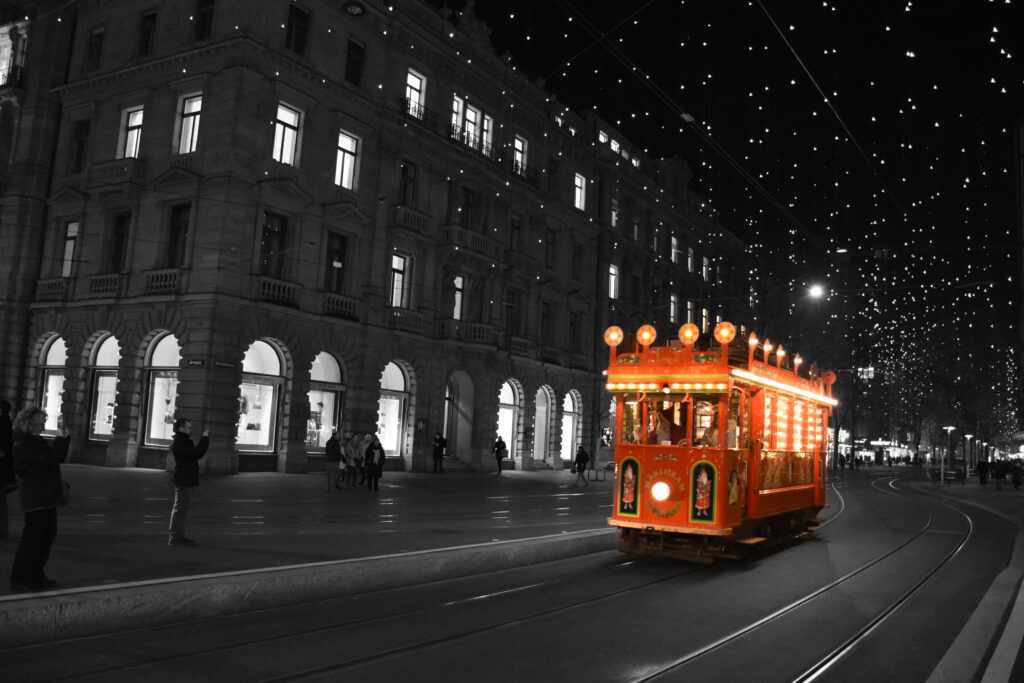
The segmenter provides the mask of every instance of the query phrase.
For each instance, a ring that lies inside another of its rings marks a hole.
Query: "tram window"
[[[726,447],[733,449],[741,447],[746,448],[747,423],[746,425],[748,411],[745,404],[745,395],[740,389],[733,389],[730,395],[727,419],[727,430]]]
[[[699,446],[718,447],[719,443],[718,424],[719,396],[714,394],[702,395],[698,394],[693,396],[694,414],[693,432],[694,436],[694,445]]]
[[[647,412],[648,418],[645,443],[661,445],[686,445],[686,425],[687,408],[685,403],[677,401],[653,401],[647,403],[648,408]]]
[[[643,419],[640,413],[641,404],[636,401],[623,401],[622,408],[621,443],[628,444],[632,444],[643,443]]]

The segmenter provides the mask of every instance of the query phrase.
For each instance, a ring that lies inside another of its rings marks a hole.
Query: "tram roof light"
[[[644,325],[637,331],[637,337],[641,344],[645,346],[649,346],[653,344],[657,337],[657,333],[655,329],[652,325]]]
[[[760,342],[755,334],[751,333],[749,337],[748,342],[750,346],[755,346]]]
[[[695,343],[699,336],[699,330],[695,324],[691,323],[686,323],[678,330],[678,337],[683,344],[689,346]]]
[[[735,338],[736,332],[736,328],[732,323],[723,321],[716,326],[714,332],[715,339],[722,344],[728,344]]]
[[[617,347],[623,340],[624,334],[621,328],[617,326],[612,326],[607,328],[604,334],[604,339],[607,345],[611,347]]]

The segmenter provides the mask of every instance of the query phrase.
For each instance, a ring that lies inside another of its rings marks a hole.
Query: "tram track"
[[[900,544],[827,584],[782,607],[766,616],[713,641],[637,678],[631,679],[630,683],[645,683],[662,679],[703,657],[743,638],[756,636],[759,631],[786,616],[794,616],[799,610],[839,589],[843,585],[873,569],[900,553],[913,552],[912,546],[927,534],[936,532],[949,533],[944,530],[933,529],[934,516],[929,514],[926,523],[915,533]],[[831,668],[851,653],[909,600],[918,593],[944,568],[958,555],[971,538],[974,526],[971,516],[952,506],[941,502],[937,504],[953,511],[965,520],[967,527],[952,548],[909,586],[895,599],[890,601],[867,622],[803,671],[789,680],[802,683],[821,680]],[[873,481],[870,486],[877,489]]]

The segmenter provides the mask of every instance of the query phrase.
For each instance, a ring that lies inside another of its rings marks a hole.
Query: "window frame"
[[[581,211],[586,211],[586,177],[579,173],[574,173],[574,181],[573,204],[575,208]]]
[[[202,110],[203,92],[186,94],[179,97],[179,102],[176,125],[177,131],[177,136],[176,154],[181,155],[194,153],[197,149]],[[198,100],[199,108],[194,111],[188,111],[189,104]]]
[[[406,113],[420,119],[424,117],[425,102],[427,81],[426,77],[416,69],[408,68],[405,89],[406,109]],[[418,83],[413,84],[414,78]]]
[[[335,185],[344,189],[353,191],[357,190],[357,184],[359,165],[359,153],[361,145],[361,138],[343,129],[338,130],[337,154],[335,166],[334,181]],[[349,148],[344,146],[344,141],[351,143]]]
[[[279,163],[294,167],[298,167],[301,146],[302,126],[302,120],[305,113],[300,109],[283,101],[278,101],[274,124],[274,138],[272,154],[272,158]],[[294,115],[294,123],[282,119],[282,110]]]
[[[141,150],[141,140],[145,109],[143,104],[122,109],[122,118],[120,136],[117,159],[139,158]],[[135,114],[139,114],[137,122],[135,118]]]
[[[389,303],[392,308],[408,308],[408,292],[411,273],[411,257],[398,252],[392,252],[389,279]],[[397,267],[397,261],[401,261],[401,268]]]

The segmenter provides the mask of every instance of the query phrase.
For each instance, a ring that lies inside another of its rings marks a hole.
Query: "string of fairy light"
[[[1020,371],[1013,347],[1020,316],[1020,268],[1014,253],[1012,148],[1014,126],[1024,115],[1024,70],[1014,49],[1024,41],[1019,0],[987,0],[954,15],[931,3],[882,1],[796,3],[786,6],[758,2],[579,3],[527,1],[510,10],[479,2],[474,11],[496,29],[493,41],[521,71],[545,76],[545,87],[576,110],[592,109],[651,157],[682,155],[694,170],[693,189],[713,207],[722,225],[742,236],[761,264],[789,264],[795,274],[812,270],[837,294],[822,324],[855,331],[862,361],[907,378],[925,377],[939,355],[953,348],[959,372],[983,376],[987,391],[1001,397],[1020,390]],[[825,244],[827,256],[816,255],[802,227]],[[725,149],[753,182],[740,182]],[[692,116],[707,140],[681,119],[680,109]]]

